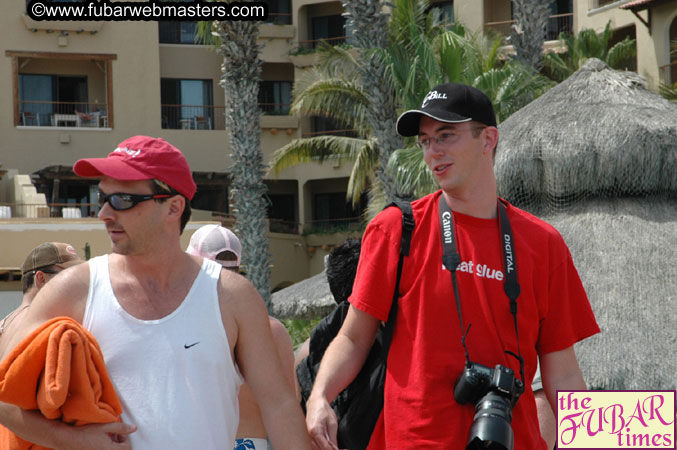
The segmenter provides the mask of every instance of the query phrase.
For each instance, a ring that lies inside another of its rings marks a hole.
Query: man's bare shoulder
[[[71,267],[61,272],[56,276],[39,291],[32,303],[30,310],[35,310],[34,314],[41,314],[47,320],[53,317],[62,316],[69,316],[82,323],[84,311],[89,290],[90,271],[89,264],[81,264]]]
[[[260,295],[250,281],[243,276],[228,270],[222,270],[219,280],[218,290],[220,306],[234,313],[250,310],[258,310],[262,307],[265,312],[265,306]]]
[[[45,322],[55,317],[66,316],[74,319],[81,323],[83,318],[89,289],[89,264],[79,264],[62,271],[47,283],[37,294],[30,305],[15,332],[3,347],[3,354],[15,347],[25,337]]]

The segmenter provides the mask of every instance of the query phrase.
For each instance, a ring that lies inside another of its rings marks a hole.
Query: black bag
[[[396,283],[388,321],[380,327],[372,347],[361,370],[352,382],[337,397],[331,404],[338,418],[338,431],[337,435],[339,448],[351,450],[362,450],[366,448],[383,407],[383,401],[387,356],[393,332],[397,310],[397,303],[404,256],[409,254],[411,237],[415,226],[410,202],[394,202],[385,207],[396,206],[402,210],[402,236]],[[320,363],[326,349],[341,327],[350,306],[348,302],[342,302],[313,329],[310,340],[309,355],[296,368],[297,376],[301,389],[302,405],[305,414],[305,404],[311,392]]]

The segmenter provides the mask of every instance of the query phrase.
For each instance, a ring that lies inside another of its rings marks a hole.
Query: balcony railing
[[[279,25],[292,25],[292,13],[269,13],[266,23],[269,23]]]
[[[71,203],[29,204],[31,203],[0,203],[0,219],[21,218],[55,218],[74,219],[90,217],[96,217],[99,209],[98,204],[92,203],[77,204]]]
[[[544,31],[544,37],[546,41],[557,40],[561,32],[572,33],[573,27],[573,13],[564,13],[550,16]],[[517,22],[514,20],[507,20],[509,21],[490,22],[484,24],[485,30],[492,30],[501,35],[507,37],[511,35],[511,26]]]
[[[267,219],[269,232],[283,233],[288,234],[300,234],[300,224],[297,222],[281,220],[282,219]],[[236,220],[234,216],[227,213],[213,212],[212,215],[214,219],[220,221],[223,226],[230,228],[234,227]]]
[[[207,130],[225,130],[225,109],[223,106],[201,105],[161,104],[162,116],[162,129]]]
[[[291,53],[296,53],[300,54],[306,52],[310,52],[317,48],[322,42],[334,46],[343,44],[350,43],[352,36],[338,36],[312,40],[298,40],[298,49]]]
[[[313,220],[305,222],[303,229],[303,234],[324,234],[342,232],[362,231],[364,228],[364,224],[361,218],[357,217],[352,218],[330,219]]]
[[[262,112],[262,113],[270,115],[288,115],[291,107],[291,103],[259,103],[259,106]]]
[[[342,136],[349,137],[357,137],[357,134],[354,129],[341,129],[337,130],[330,130],[318,131],[306,132],[301,135],[305,138],[326,135]]]
[[[225,108],[222,106],[200,105],[161,104],[162,126],[163,129],[204,130],[225,130]],[[274,115],[288,115],[290,110],[291,104],[281,103],[259,103],[259,107],[263,114]]]
[[[670,86],[677,84],[677,61],[672,62],[672,63],[665,65],[659,67],[659,74],[661,82]]]
[[[93,128],[108,128],[108,106],[104,103],[66,102],[34,101],[19,100],[19,107],[20,114],[19,121],[19,126],[64,127]]]

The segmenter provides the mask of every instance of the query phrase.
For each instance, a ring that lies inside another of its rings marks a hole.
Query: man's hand
[[[337,416],[326,399],[320,396],[310,396],[306,404],[307,411],[306,416],[306,423],[314,450],[338,450],[337,437],[337,431],[338,427]]]
[[[65,442],[57,448],[65,450],[89,450],[93,449],[102,450],[132,450],[128,435],[136,431],[138,427],[123,423],[109,423],[107,424],[95,424],[76,427],[73,427],[73,433],[68,433],[70,436],[67,443]]]

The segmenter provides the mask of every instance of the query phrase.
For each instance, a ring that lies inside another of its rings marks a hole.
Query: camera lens
[[[493,392],[488,392],[476,405],[476,412],[473,423],[469,431],[468,442],[466,448],[468,450],[482,449],[503,450],[512,450],[514,445],[513,431],[510,425],[512,419],[511,406],[509,400]]]

